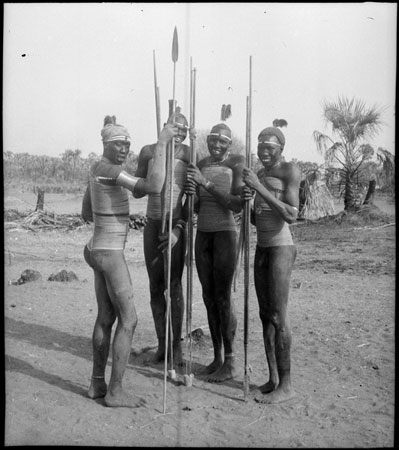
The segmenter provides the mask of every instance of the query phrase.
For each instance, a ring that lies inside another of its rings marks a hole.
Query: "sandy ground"
[[[91,226],[86,226],[67,232],[55,230],[34,232],[15,227],[5,228],[5,302],[5,372],[6,390],[4,440],[6,446],[39,445],[165,447],[388,447],[394,444],[395,320],[395,225],[386,225],[395,221],[393,205],[382,201],[381,209],[392,214],[381,220],[370,220],[366,217],[345,220],[341,223],[298,224],[292,227],[298,255],[292,279],[289,312],[293,334],[292,357],[292,375],[296,396],[290,401],[277,405],[260,405],[253,400],[257,387],[268,379],[268,374],[251,268],[248,359],[252,369],[250,375],[251,389],[248,401],[243,396],[244,351],[243,340],[243,272],[240,277],[233,295],[238,317],[236,348],[238,375],[234,380],[215,385],[207,382],[195,373],[212,360],[212,349],[200,287],[195,273],[192,329],[202,328],[205,334],[201,341],[193,341],[192,356],[194,379],[192,388],[183,383],[184,368],[175,381],[168,380],[165,393],[163,365],[149,366],[143,363],[154,351],[156,337],[149,305],[148,279],[144,263],[141,231],[131,230],[126,255],[134,282],[135,300],[139,320],[125,377],[125,388],[145,397],[147,405],[139,409],[106,408],[101,399],[93,401],[86,396],[91,374],[91,335],[96,314],[92,271],[83,260],[82,249],[91,234]],[[51,209],[61,213],[79,212],[81,196],[55,196]],[[26,268],[37,270],[43,276],[40,280],[20,285],[12,285]],[[63,269],[74,272],[79,280],[70,282],[48,281],[49,276]],[[21,209],[17,201],[33,206],[30,199],[16,193],[5,197],[5,207]],[[106,377],[111,373],[109,360]],[[143,204],[136,205],[138,214]]]

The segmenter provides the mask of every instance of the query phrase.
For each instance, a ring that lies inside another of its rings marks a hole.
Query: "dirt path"
[[[141,231],[131,231],[126,257],[133,276],[139,321],[125,378],[125,387],[146,397],[147,406],[136,410],[105,408],[101,400],[91,401],[86,396],[91,370],[91,334],[96,312],[92,273],[82,258],[82,249],[91,232],[87,226],[70,232],[34,232],[17,229],[7,230],[5,237],[5,314],[6,401],[5,445],[18,445],[244,447],[383,447],[393,445],[395,358],[394,336],[395,278],[395,227],[365,222],[356,224],[297,225],[293,228],[298,254],[292,281],[289,312],[293,331],[292,376],[297,395],[293,400],[279,405],[262,406],[252,400],[257,386],[267,380],[267,370],[252,278],[250,289],[250,312],[249,361],[252,367],[250,400],[243,402],[243,293],[242,276],[233,295],[238,313],[237,354],[239,373],[235,380],[219,385],[207,383],[196,375],[191,389],[182,384],[182,372],[176,382],[167,381],[167,413],[163,414],[163,366],[148,366],[143,363],[157,343],[149,306],[148,281],[143,259]],[[212,352],[206,315],[196,275],[194,281],[193,329],[202,327],[206,336],[193,346],[193,372],[211,360]],[[38,270],[42,276],[41,280],[17,286],[7,284],[15,280],[28,268]],[[50,282],[47,277],[63,269],[74,271],[79,281],[67,282]]]

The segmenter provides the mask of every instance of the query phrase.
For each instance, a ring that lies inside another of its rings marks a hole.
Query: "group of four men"
[[[288,321],[287,308],[290,278],[296,254],[289,227],[295,220],[298,213],[300,172],[294,164],[285,162],[282,153],[286,139],[279,128],[267,127],[258,135],[258,157],[264,167],[256,174],[245,165],[244,156],[231,153],[232,136],[230,128],[223,122],[214,126],[207,137],[209,156],[190,164],[190,147],[184,144],[189,128],[185,116],[179,113],[171,116],[159,135],[157,143],[143,147],[140,151],[137,170],[134,176],[127,173],[122,166],[129,151],[131,139],[127,128],[116,123],[115,116],[106,116],[102,131],[103,157],[91,167],[88,187],[83,198],[82,217],[94,222],[94,234],[84,249],[85,260],[93,269],[98,312],[93,332],[93,372],[88,394],[90,398],[104,397],[105,406],[137,407],[145,403],[143,399],[123,390],[122,381],[127,364],[137,319],[133,298],[133,288],[124,253],[129,227],[129,190],[136,199],[148,195],[147,222],[144,228],[144,253],[150,287],[150,304],[159,345],[152,362],[164,362],[166,345],[165,253],[169,237],[164,225],[171,211],[172,215],[170,296],[171,300],[172,348],[175,365],[182,366],[184,362],[181,346],[184,303],[181,281],[185,262],[187,209],[184,199],[193,195],[198,216],[195,244],[195,260],[207,314],[214,352],[213,361],[202,371],[209,382],[222,382],[236,376],[234,345],[237,322],[231,291],[237,255],[237,225],[234,217],[255,194],[254,205],[257,242],[254,266],[254,277],[270,380],[260,387],[260,395],[254,398],[261,403],[274,403],[290,399],[294,395],[290,377],[291,332]],[[165,198],[166,151],[174,138],[174,185],[172,202]],[[118,320],[112,345],[112,369],[108,387],[104,378],[111,342],[112,326]],[[190,139],[195,139],[195,130],[190,130]],[[165,200],[174,207],[164,209]]]

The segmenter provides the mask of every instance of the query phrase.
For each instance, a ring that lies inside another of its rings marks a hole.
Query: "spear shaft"
[[[250,245],[250,201],[247,200],[244,207],[244,277],[244,400],[247,401],[249,390],[249,386],[250,382],[249,377],[248,352],[248,324],[249,316],[248,312],[249,288],[249,267]],[[251,168],[251,127],[252,93],[252,56],[250,56],[249,65],[249,94],[247,98],[246,135],[246,155],[245,153],[247,167]]]
[[[188,231],[187,229],[188,236],[187,278],[186,323],[186,329],[187,343],[186,352],[189,357],[186,357],[186,376],[191,374],[192,357],[191,353],[192,349],[192,340],[191,331],[192,315],[193,273],[193,260],[194,246],[193,225],[194,203],[194,195],[188,195]],[[196,78],[196,68],[192,69],[192,59],[190,59],[190,127],[192,130],[195,126],[195,100]],[[190,163],[196,164],[196,152],[194,139],[191,139],[190,144]]]
[[[174,139],[172,139],[169,156],[169,165],[168,169],[169,175],[169,216],[168,239],[168,254],[167,277],[166,300],[166,320],[165,343],[165,355],[164,378],[164,391],[163,412],[165,415],[166,409],[166,396],[167,374],[168,351],[169,329],[170,324],[171,304],[170,290],[171,274],[172,231],[173,227],[172,223],[173,221],[173,193],[174,171],[174,150],[175,144]],[[176,63],[178,59],[178,42],[177,29],[175,26],[173,37],[172,50],[173,72],[173,117],[175,114],[175,90],[176,68]]]

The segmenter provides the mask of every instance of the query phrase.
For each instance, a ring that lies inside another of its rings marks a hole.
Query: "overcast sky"
[[[173,64],[171,56],[173,29],[177,26],[179,55],[176,65],[176,101],[189,118],[190,57],[197,72],[196,109],[196,129],[207,129],[219,122],[222,104],[231,104],[232,115],[227,122],[234,134],[245,142],[246,98],[249,92],[249,60],[252,56],[252,151],[256,153],[256,139],[259,132],[277,118],[287,120],[285,153],[288,160],[323,162],[312,139],[312,132],[316,130],[330,134],[322,115],[322,100],[335,100],[340,96],[363,99],[367,105],[384,108],[382,118],[386,125],[371,145],[395,152],[396,21],[397,3],[364,3],[47,3],[4,3],[3,126],[3,149],[17,153],[58,156],[67,149],[80,149],[84,158],[91,152],[102,154],[100,131],[106,114],[115,115],[118,122],[128,127],[133,140],[131,148],[137,154],[143,145],[157,141],[153,73],[153,50],[156,56],[157,78],[160,93],[162,122],[167,119],[168,101],[173,95]]]

